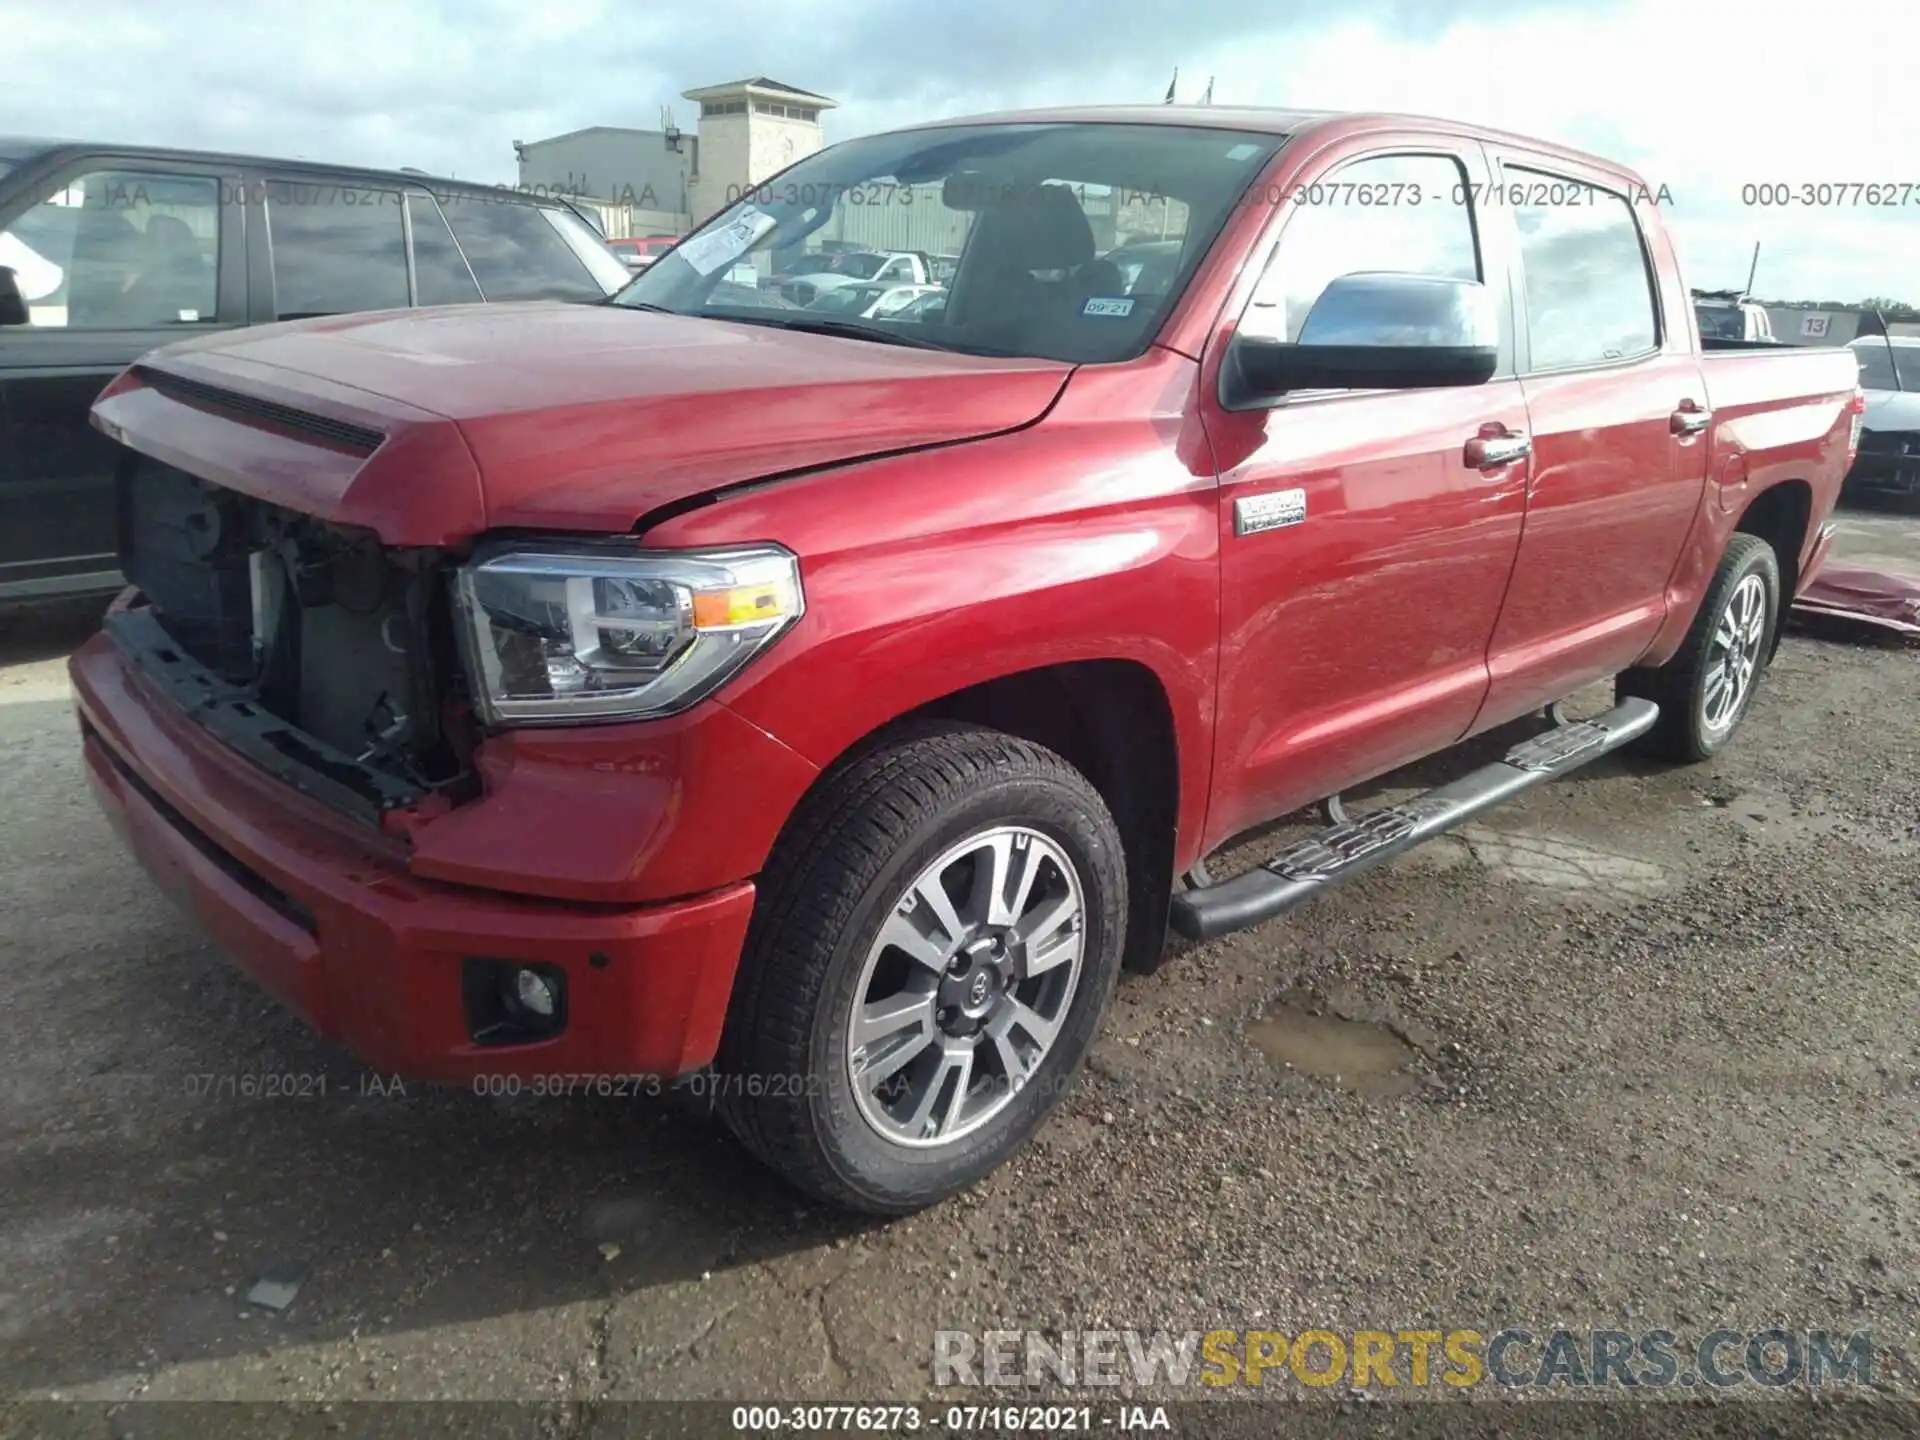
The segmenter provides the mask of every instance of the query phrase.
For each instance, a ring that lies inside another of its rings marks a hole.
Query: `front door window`
[[[103,169],[60,182],[0,233],[0,263],[13,269],[33,328],[130,329],[210,323],[216,320],[221,183],[212,177]]]

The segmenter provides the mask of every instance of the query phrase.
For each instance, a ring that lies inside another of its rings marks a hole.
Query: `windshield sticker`
[[[682,243],[675,252],[685,259],[702,277],[707,276],[736,260],[778,223],[774,217],[754,207],[748,207],[726,224],[708,233]]]
[[[1226,151],[1225,158],[1234,161],[1239,161],[1247,159],[1259,153],[1261,147],[1257,144],[1247,143],[1241,143],[1231,147]]]
[[[1124,318],[1130,316],[1134,305],[1134,299],[1126,297],[1093,297],[1086,300],[1082,310],[1082,316]]]

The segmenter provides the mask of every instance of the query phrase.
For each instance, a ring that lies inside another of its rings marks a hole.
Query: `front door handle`
[[[1682,402],[1680,406],[1670,417],[1671,431],[1678,436],[1698,433],[1706,429],[1712,420],[1711,412],[1702,408],[1695,402],[1689,399]]]
[[[1502,467],[1523,459],[1531,454],[1531,438],[1523,433],[1500,430],[1484,432],[1466,441],[1463,461],[1470,468],[1486,471]]]

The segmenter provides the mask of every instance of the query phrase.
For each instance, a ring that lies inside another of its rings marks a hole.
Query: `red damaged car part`
[[[1920,638],[1920,576],[1863,567],[1826,567],[1794,603],[1797,615],[1858,622],[1911,637]]]

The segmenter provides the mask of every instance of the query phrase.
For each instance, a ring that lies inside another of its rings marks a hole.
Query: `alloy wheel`
[[[856,987],[847,1044],[847,1064],[857,1108],[870,1127],[892,1143],[917,1147],[946,1145],[976,1130],[1002,1111],[1032,1077],[1055,1045],[1081,979],[1085,930],[1084,890],[1074,865],[1060,846],[1035,829],[1012,824],[982,831],[948,848],[905,887],[868,952]]]
[[[1709,641],[1702,687],[1701,716],[1703,727],[1714,734],[1728,729],[1739,716],[1752,693],[1766,635],[1767,621],[1767,590],[1761,574],[1747,574],[1733,590]]]

